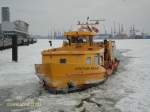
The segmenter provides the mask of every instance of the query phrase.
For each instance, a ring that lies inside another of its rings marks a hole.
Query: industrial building
[[[29,24],[26,22],[22,20],[18,20],[12,21],[10,19],[10,12],[9,7],[2,7],[1,10],[1,16],[0,31],[0,46],[1,50],[3,48],[10,48],[12,44],[11,39],[11,37],[3,34],[7,33],[8,35],[8,33],[15,32],[17,34],[18,38],[18,45],[21,45],[28,44],[36,42],[36,40],[30,37],[29,32]]]

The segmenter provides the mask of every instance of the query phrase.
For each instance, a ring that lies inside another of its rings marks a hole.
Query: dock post
[[[12,35],[12,61],[13,61],[17,62],[18,60],[18,50],[17,39],[17,35]]]

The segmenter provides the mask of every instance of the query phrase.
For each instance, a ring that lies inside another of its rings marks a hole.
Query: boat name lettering
[[[98,67],[76,67],[75,70],[98,70]]]

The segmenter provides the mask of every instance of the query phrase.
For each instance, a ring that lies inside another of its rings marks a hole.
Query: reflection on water
[[[149,96],[150,98],[150,81],[149,83],[150,78],[149,73],[150,63],[149,59],[150,51],[144,49],[150,49],[149,40],[118,40],[117,42],[118,54],[117,54],[121,62],[118,69],[104,84],[79,92],[66,94],[62,94],[56,95],[47,93],[40,85],[38,79],[34,74],[34,63],[41,63],[40,51],[45,48],[49,48],[49,44],[47,40],[39,40],[37,44],[32,45],[28,47],[19,47],[19,62],[15,63],[11,62],[11,50],[8,50],[0,52],[0,87],[0,112],[11,112],[9,111],[18,112],[89,112],[142,112],[140,111],[148,112],[150,111],[149,107],[150,103]],[[60,45],[61,41],[53,41],[55,47]]]

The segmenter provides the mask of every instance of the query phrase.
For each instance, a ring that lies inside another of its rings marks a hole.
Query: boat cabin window
[[[103,58],[102,60],[103,57],[99,55],[101,54],[96,54],[94,57],[94,63],[98,65],[101,65],[102,63]]]
[[[96,55],[94,57],[94,63],[98,65],[100,64],[99,57],[100,56]]]
[[[83,43],[86,43],[90,40],[86,37],[84,38],[83,39]]]
[[[66,62],[66,60],[67,59],[64,58],[60,59],[60,63],[63,64],[67,63]]]
[[[87,57],[86,60],[86,64],[91,64],[91,57]]]
[[[103,65],[103,56],[100,56],[100,64]]]
[[[73,37],[69,39],[71,43],[85,43],[89,40],[85,37],[86,38],[83,37]]]

